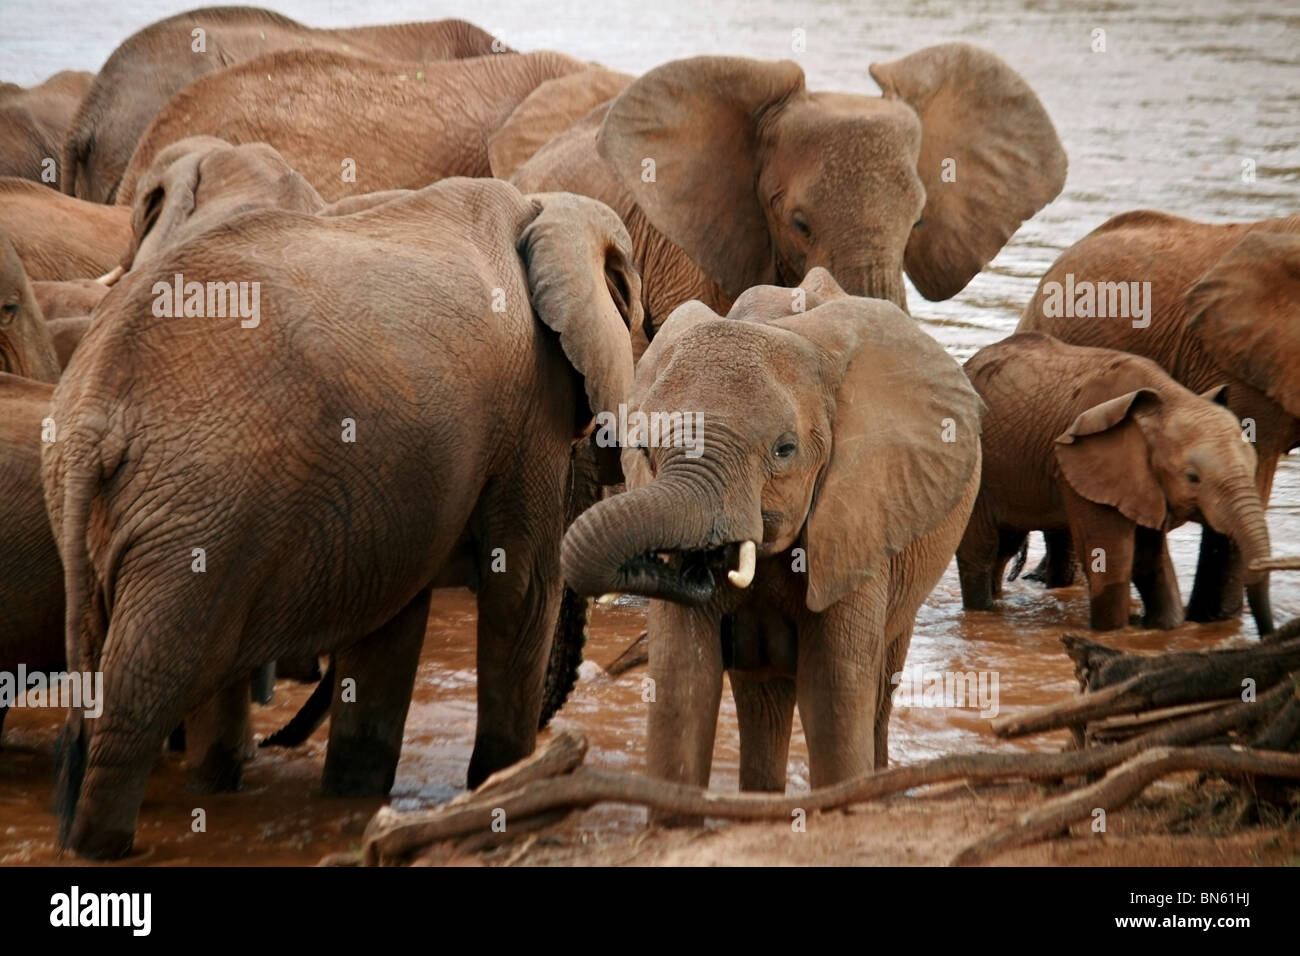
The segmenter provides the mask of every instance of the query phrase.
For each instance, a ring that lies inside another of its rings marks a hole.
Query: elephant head
[[[1064,478],[1076,492],[1088,500],[1116,508],[1133,522],[1151,529],[1168,530],[1190,520],[1202,521],[1239,544],[1248,566],[1269,556],[1270,545],[1264,505],[1255,486],[1256,456],[1253,446],[1242,438],[1241,426],[1226,406],[1226,387],[1218,387],[1200,396],[1179,387],[1165,389],[1139,388],[1084,410],[1056,441],[1055,455]],[[1260,635],[1273,632],[1266,572],[1250,571],[1246,576],[1247,593]]]
[[[1250,232],[1214,265],[1187,293],[1189,327],[1220,366],[1275,401],[1291,416],[1300,419],[1300,233],[1261,231]]]
[[[733,298],[752,285],[775,282],[791,286],[812,267],[825,267],[850,293],[886,299],[906,310],[903,270],[925,297],[937,301],[957,294],[997,253],[1020,225],[1061,191],[1067,160],[1051,121],[1033,91],[1016,72],[991,53],[960,43],[929,47],[897,61],[870,67],[883,97],[809,91],[797,64],[711,56],[669,62],[634,81],[612,102],[597,135],[597,149],[654,226],[680,248]]]
[[[629,592],[691,604],[707,603],[718,591],[722,570],[733,587],[748,587],[758,560],[801,546],[807,555],[806,604],[814,613],[823,611],[887,566],[891,558],[937,525],[959,501],[978,459],[980,401],[956,363],[902,312],[887,302],[848,297],[824,270],[814,270],[797,289],[758,287],[739,297],[726,319],[694,300],[675,309],[639,363],[627,417],[637,432],[622,453],[630,490],[604,501],[579,516],[564,539],[562,562],[567,582],[580,593]],[[941,440],[945,419],[955,423],[953,442]]]
[[[252,143],[235,146],[212,136],[194,136],[178,140],[160,151],[137,185],[131,216],[132,240],[122,262],[124,270],[155,255],[159,250],[177,245],[191,237],[238,214],[256,209],[273,208],[317,213],[326,205],[313,187],[269,144]]]
[[[20,257],[6,235],[0,231],[0,372],[9,372],[23,377],[51,383],[58,381],[60,368],[51,336]]]

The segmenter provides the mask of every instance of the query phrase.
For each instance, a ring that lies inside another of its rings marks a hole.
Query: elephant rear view
[[[1091,627],[1110,630],[1128,624],[1130,582],[1136,585],[1145,605],[1144,627],[1171,628],[1183,623],[1184,613],[1165,533],[1188,521],[1201,521],[1240,546],[1248,563],[1268,557],[1270,548],[1264,507],[1255,487],[1257,456],[1227,404],[1227,387],[1216,387],[1199,396],[1180,385],[1151,360],[1117,351],[1068,345],[1042,333],[1019,333],[978,352],[966,365],[967,374],[988,407],[983,435],[984,471],[979,497],[957,554],[964,605],[969,609],[988,609],[999,592],[1003,570],[1030,530],[1069,534],[1089,582]],[[1246,586],[1260,635],[1273,632],[1267,572],[1250,572]]]
[[[628,321],[638,321],[639,279],[631,266],[630,241],[612,211],[593,201],[559,194],[528,198],[501,181],[452,179],[350,216],[323,217],[285,210],[259,210],[233,218],[134,267],[107,298],[54,394],[61,441],[44,449],[43,480],[67,578],[67,640],[75,661],[105,674],[104,712],[97,720],[71,711],[58,761],[62,842],[85,856],[114,857],[130,851],[147,775],[166,732],[195,705],[217,694],[246,694],[249,670],[277,658],[332,652],[342,694],[335,692],[324,778],[327,794],[384,794],[393,782],[433,587],[447,568],[469,568],[478,593],[478,721],[469,785],[531,752],[536,736],[545,665],[560,599],[559,558],[571,446],[598,411],[617,408],[632,381]],[[224,289],[239,306],[216,315],[207,307]]]
[[[730,674],[740,727],[742,789],[782,791],[795,703],[807,736],[812,786],[821,788],[885,765],[892,675],[901,672],[918,608],[949,564],[979,487],[980,402],[954,359],[889,302],[847,296],[824,269],[813,269],[798,288],[755,287],[741,296],[725,319],[697,301],[675,310],[638,364],[622,459],[630,490],[599,503],[580,516],[564,537],[564,577],[578,593],[628,592],[650,596],[649,663],[656,694],[649,710],[647,762],[652,776],[707,786],[724,669]]]

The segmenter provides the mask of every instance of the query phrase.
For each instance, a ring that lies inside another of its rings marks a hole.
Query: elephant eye
[[[792,216],[792,224],[797,231],[806,238],[811,237],[811,230],[802,213],[796,211]]]
[[[8,325],[15,318],[19,311],[20,307],[20,303],[16,302],[7,302],[0,309],[0,324]]]
[[[1186,478],[1189,483],[1196,484],[1200,483],[1200,476],[1193,472],[1189,472],[1186,474]]]
[[[793,440],[787,439],[781,439],[774,447],[772,453],[775,458],[785,460],[794,456],[797,450],[797,445]]]

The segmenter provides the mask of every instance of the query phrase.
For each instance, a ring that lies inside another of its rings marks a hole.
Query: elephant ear
[[[201,152],[190,152],[164,165],[156,161],[140,179],[132,207],[131,223],[132,237],[121,263],[124,270],[130,270],[142,247],[151,236],[160,237],[170,235],[195,212],[201,160],[205,154]]]
[[[775,278],[773,249],[766,217],[756,190],[760,121],[767,110],[804,90],[804,72],[792,61],[767,62],[731,57],[707,56],[675,61],[657,67],[630,84],[611,104],[597,136],[597,149],[654,227],[679,247],[733,298],[754,283]]]
[[[1219,365],[1278,403],[1292,416],[1300,417],[1300,235],[1257,231],[1246,235],[1193,286],[1186,298],[1190,329]]]
[[[1159,529],[1165,525],[1167,507],[1165,494],[1150,464],[1148,443],[1134,416],[1160,408],[1161,400],[1155,389],[1140,388],[1087,409],[1078,416],[1066,431],[1056,439],[1055,454],[1065,479],[1079,495],[1093,502],[1114,507],[1129,519],[1145,527]]]
[[[623,90],[634,79],[631,75],[597,67],[555,78],[542,83],[517,106],[506,121],[488,140],[488,158],[493,177],[508,179],[543,146],[599,106],[606,103]]]
[[[827,381],[834,394],[831,455],[819,480],[804,532],[808,572],[806,605],[819,614],[888,566],[889,561],[918,539],[935,529],[960,503],[978,466],[982,403],[957,362],[901,310],[888,302],[847,297],[832,299],[806,313],[770,322],[812,341],[822,356]]]
[[[539,320],[558,334],[566,359],[581,376],[589,414],[580,413],[579,434],[591,419],[601,411],[615,413],[631,391],[633,372],[629,327],[642,321],[640,277],[633,265],[632,243],[621,221],[607,206],[595,200],[566,193],[529,195],[542,209],[523,230],[516,245],[526,269],[532,304]]]
[[[1066,179],[1067,157],[1045,108],[1023,78],[996,55],[968,44],[952,43],[929,47],[894,62],[873,64],[869,70],[887,99],[900,99],[917,112],[923,132],[917,169],[927,195],[921,220],[910,233],[904,260],[905,270],[921,294],[931,300],[944,300],[956,294],[996,256],[1020,225],[1059,194]]]

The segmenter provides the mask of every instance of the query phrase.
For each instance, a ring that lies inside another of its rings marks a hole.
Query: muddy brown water
[[[958,360],[1010,333],[1041,274],[1064,249],[1115,213],[1146,206],[1212,222],[1283,216],[1300,210],[1300,151],[1294,125],[1300,106],[1300,10],[1280,0],[1179,0],[1167,3],[990,0],[976,5],[928,0],[796,3],[779,0],[719,5],[663,0],[650,16],[641,0],[573,4],[502,0],[481,23],[519,49],[553,48],[635,73],[674,57],[710,52],[799,60],[814,88],[876,93],[866,67],[941,41],[967,40],[997,51],[1028,79],[1052,115],[1070,158],[1070,176],[1062,195],[1024,227],[985,272],[952,301],[931,304],[909,289],[912,313]],[[141,809],[137,864],[310,864],[327,853],[356,847],[365,823],[381,802],[325,800],[317,795],[327,729],[296,752],[260,752],[248,766],[241,793],[203,797],[186,789],[181,757],[163,756]],[[964,613],[953,565],[919,614],[907,667],[930,671],[997,673],[1000,712],[1048,702],[1076,688],[1059,636],[1086,630],[1087,602],[1078,587],[1050,593],[1031,583],[1012,582],[998,611]],[[462,791],[474,729],[474,604],[467,592],[447,591],[435,599],[392,803],[401,809],[434,806]],[[105,9],[87,0],[57,6],[12,5],[0,38],[0,79],[29,84],[63,68],[94,69],[133,29],[196,4],[151,0]],[[596,665],[611,662],[644,628],[644,610],[631,602],[595,612],[583,679],[555,724],[587,735],[592,764],[631,769],[643,767],[646,705],[642,699],[642,669],[608,681]],[[49,803],[51,752],[62,714],[16,709],[8,718],[0,761],[0,864],[57,862]],[[891,726],[891,756],[904,763],[958,750],[1060,747],[1060,735],[999,742],[975,708],[913,706],[896,709]],[[1204,649],[1255,639],[1246,619],[1157,633],[1132,628],[1103,639],[1135,652]],[[400,0],[378,12],[359,0],[285,0],[274,7],[319,27],[431,16],[419,0]],[[1293,458],[1280,467],[1268,516],[1275,552],[1300,553],[1300,469]],[[564,827],[591,841],[623,839],[643,827],[644,811],[608,806],[573,816]],[[711,786],[731,790],[737,786],[737,729],[728,691],[724,694]],[[268,734],[292,714],[310,689],[280,681],[272,706],[254,709],[255,731]],[[1300,612],[1300,573],[1274,575],[1274,611],[1279,623]],[[1170,537],[1185,596],[1189,594],[1199,530],[1185,527]],[[797,721],[790,759],[790,789],[807,789],[806,751]],[[206,810],[206,833],[191,830],[196,807]],[[1097,29],[1105,30],[1106,53],[1091,50]],[[791,49],[795,29],[804,30],[804,51]],[[481,19],[469,8],[438,13]],[[1248,159],[1256,179],[1241,176]]]

